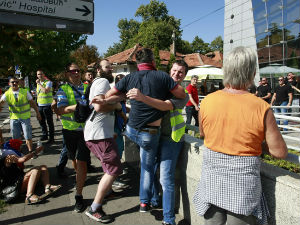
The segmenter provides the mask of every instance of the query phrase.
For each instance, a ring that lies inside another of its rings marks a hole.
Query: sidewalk
[[[97,224],[99,223],[89,218],[83,213],[77,213],[73,212],[75,200],[74,199],[75,191],[74,187],[75,183],[75,176],[70,159],[67,165],[66,172],[71,175],[67,178],[61,179],[56,176],[56,165],[58,161],[60,152],[62,145],[62,140],[61,125],[60,121],[56,121],[56,117],[54,114],[55,132],[55,143],[50,146],[45,145],[44,153],[36,159],[32,159],[25,163],[27,169],[33,166],[45,164],[48,167],[50,175],[50,182],[53,184],[62,184],[63,188],[51,197],[40,204],[36,205],[28,205],[24,204],[25,197],[21,196],[17,202],[6,207],[6,212],[0,214],[0,225],[13,224],[19,224],[30,225],[41,224],[45,225],[52,224]],[[113,215],[115,220],[110,224],[162,224],[162,210],[153,210],[149,213],[139,213],[139,175],[137,171],[123,164],[128,169],[128,173],[122,176],[123,180],[128,180],[129,188],[124,192],[123,197],[108,201],[103,207],[106,213]],[[98,172],[88,174],[83,193],[84,200],[87,206],[92,203],[97,187],[100,178],[102,174],[101,165],[97,159],[92,155],[92,164],[97,167]],[[34,116],[31,120],[33,131],[33,143],[36,143],[41,135],[41,130],[38,122]],[[4,138],[9,138],[9,122],[2,127]],[[189,224],[177,214],[176,217],[176,223],[182,225]],[[37,189],[37,194],[41,194],[43,189],[40,185]]]

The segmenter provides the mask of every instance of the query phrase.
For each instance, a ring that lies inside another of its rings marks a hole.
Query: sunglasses
[[[69,70],[66,72],[70,72],[72,74],[76,74],[80,73],[80,70],[78,69],[72,69],[74,70]]]
[[[283,79],[278,79],[278,81],[283,81]]]
[[[10,83],[14,84],[13,83],[19,84],[18,83],[20,82],[16,81],[11,81]]]

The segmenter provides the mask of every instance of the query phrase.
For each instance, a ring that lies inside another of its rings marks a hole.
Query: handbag
[[[5,202],[7,203],[12,202],[17,199],[20,193],[21,186],[23,181],[23,176],[19,176],[14,183],[14,184],[7,186],[2,189],[0,194]]]

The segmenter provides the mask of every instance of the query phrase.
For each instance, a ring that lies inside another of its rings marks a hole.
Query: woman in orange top
[[[228,56],[224,62],[223,70],[224,72],[224,89],[208,95],[201,103],[199,118],[199,125],[200,135],[204,137],[204,143],[206,147],[203,153],[203,163],[201,179],[197,189],[193,200],[198,214],[204,216],[205,224],[217,225],[226,223],[231,225],[238,224],[267,224],[268,210],[263,196],[260,178],[260,166],[261,162],[259,157],[263,150],[268,152],[273,156],[277,158],[284,158],[287,154],[287,148],[278,128],[272,111],[267,103],[252,94],[248,93],[247,89],[253,82],[255,76],[256,64],[256,52],[250,48],[238,47],[233,50]]]

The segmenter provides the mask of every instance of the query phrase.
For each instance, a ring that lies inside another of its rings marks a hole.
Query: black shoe
[[[85,208],[83,201],[83,196],[76,195],[75,198],[76,202],[75,203],[74,211],[78,213],[83,212]]]
[[[53,144],[54,143],[54,139],[50,139],[45,143],[48,144]]]
[[[151,204],[151,208],[154,209],[162,209],[162,205],[161,204],[155,205]]]
[[[88,165],[87,166],[87,172],[89,173],[93,173],[97,172],[97,168],[93,166],[90,164]]]
[[[87,216],[94,220],[98,222],[104,223],[108,223],[112,221],[112,217],[109,215],[105,215],[107,214],[103,211],[102,207],[101,207],[95,211],[92,211],[91,207],[89,207],[87,211],[85,213]]]
[[[47,136],[43,136],[39,139],[42,141],[48,140],[48,137]]]
[[[143,212],[149,212],[151,209],[150,205],[146,203],[140,203],[140,210],[138,211]]]

